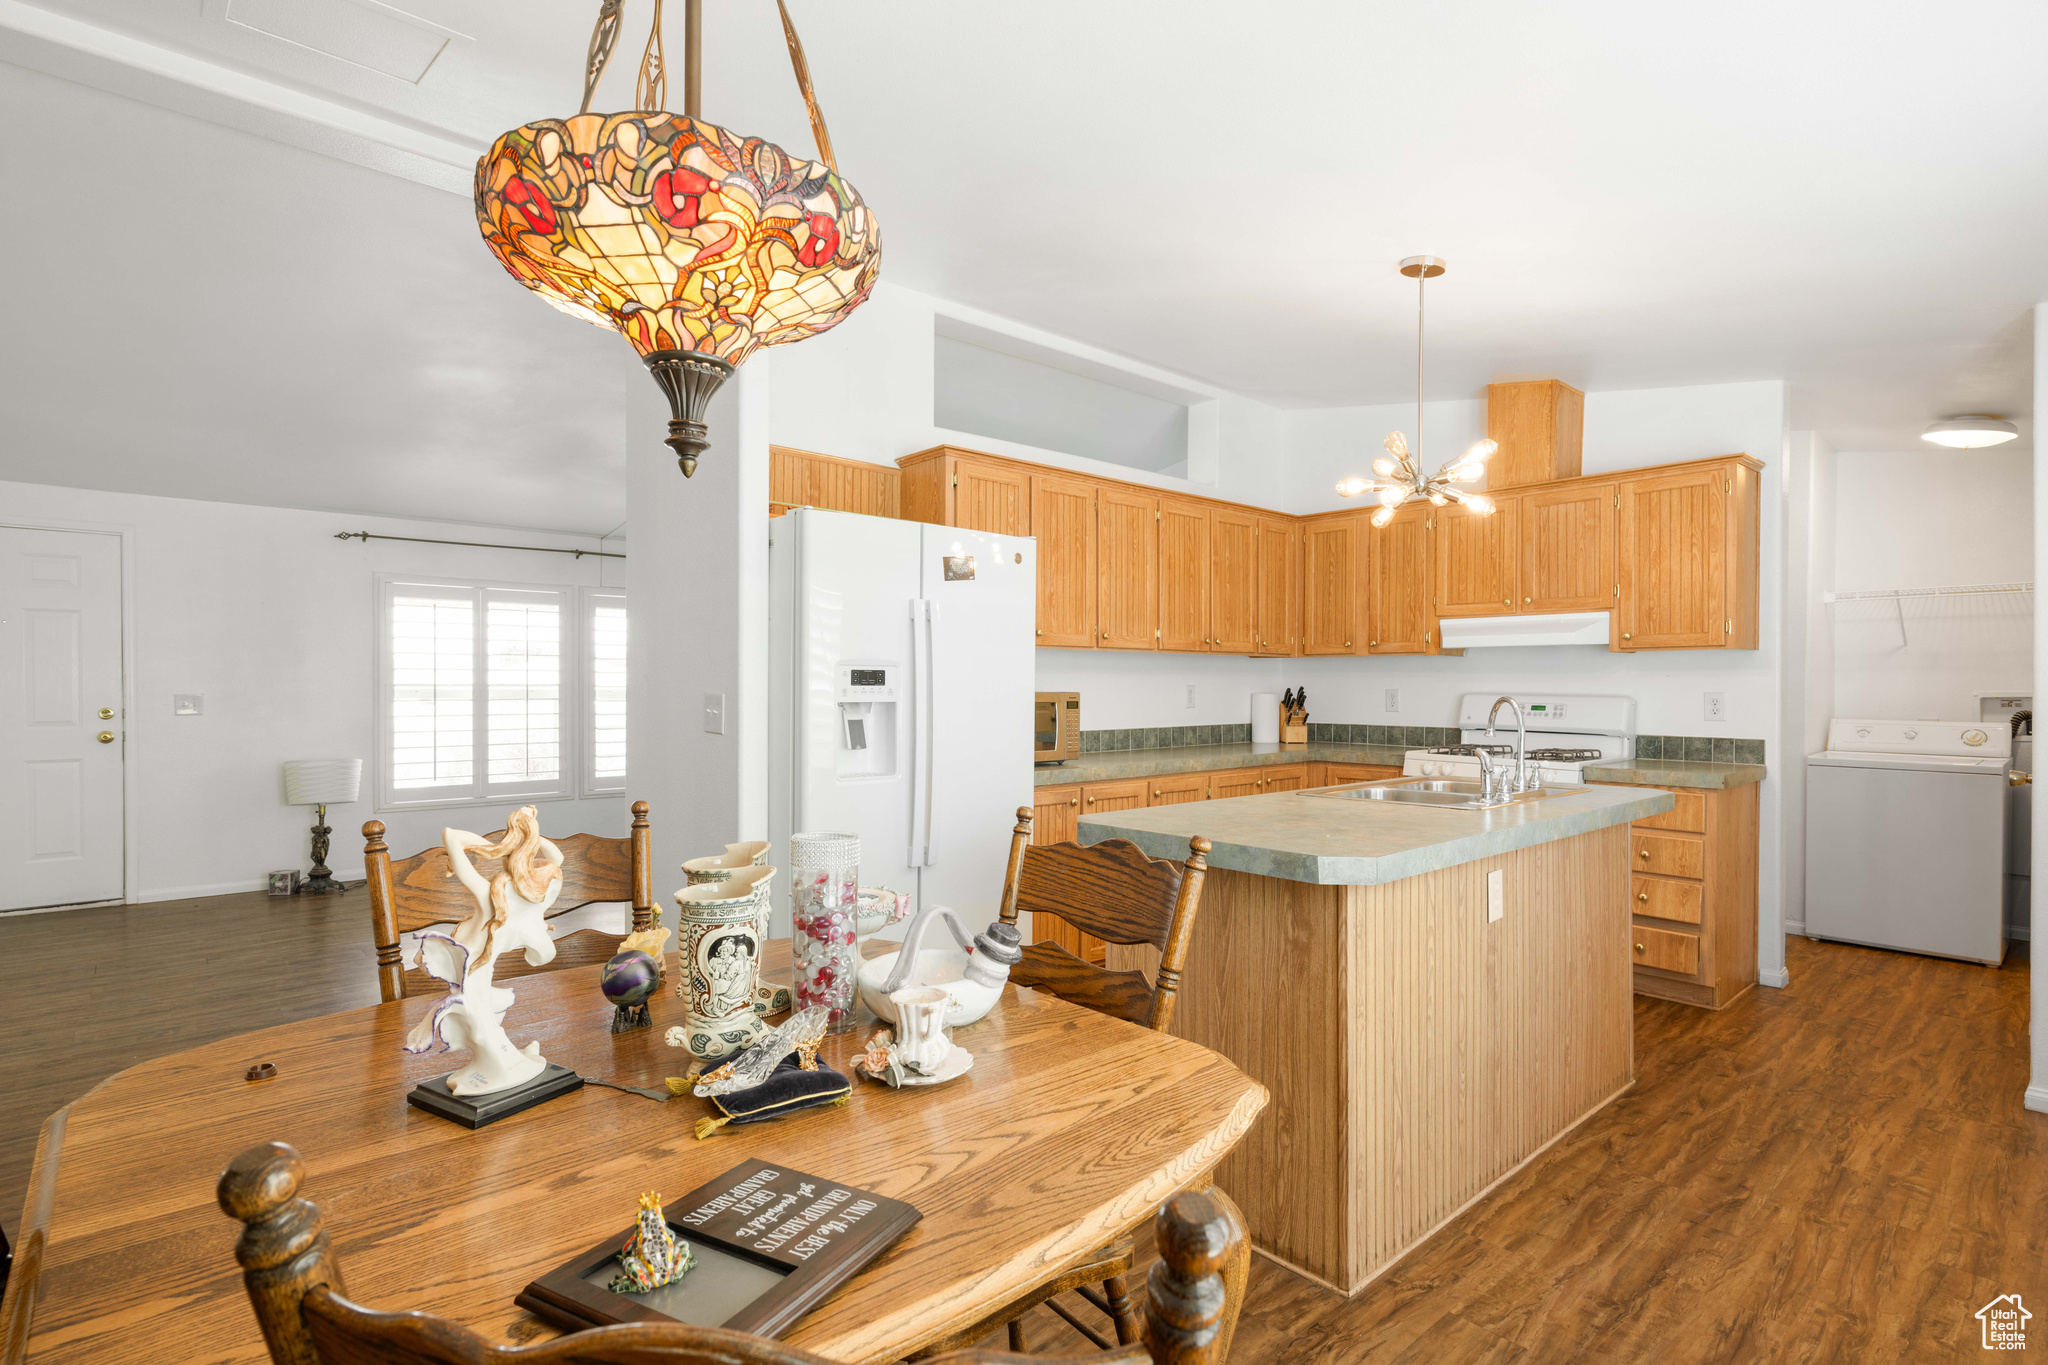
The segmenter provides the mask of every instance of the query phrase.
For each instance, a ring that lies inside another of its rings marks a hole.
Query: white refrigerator
[[[996,917],[1017,810],[1032,800],[1036,551],[1035,540],[805,507],[770,522],[769,832],[772,862],[785,865],[792,832],[851,832],[862,838],[861,885],[911,893],[914,911],[932,903],[950,905],[975,927]],[[779,878],[773,934],[789,933],[787,877]]]

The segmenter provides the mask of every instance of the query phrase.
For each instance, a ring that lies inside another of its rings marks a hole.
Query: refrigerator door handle
[[[927,598],[926,603],[926,667],[928,684],[923,693],[924,740],[926,763],[922,833],[924,848],[923,866],[933,866],[936,861],[935,853],[939,845],[935,814],[940,805],[936,798],[936,760],[937,714],[939,707],[936,684],[937,670],[937,641],[940,620],[939,601]]]
[[[912,704],[910,720],[911,748],[910,764],[911,780],[910,845],[906,854],[906,864],[913,868],[925,866],[929,841],[930,781],[929,723],[930,713],[930,631],[926,599],[918,598],[909,602],[912,630]]]

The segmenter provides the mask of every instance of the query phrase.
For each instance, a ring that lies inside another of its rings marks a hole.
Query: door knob
[[[112,719],[114,715],[114,711],[110,708],[103,707],[98,710],[97,714],[98,718],[105,720]]]
[[[98,741],[103,744],[113,743],[115,737],[113,732],[109,731],[100,731],[96,737]]]
[[[1638,892],[1638,900],[1642,902],[1647,902],[1649,897],[1646,891]]]

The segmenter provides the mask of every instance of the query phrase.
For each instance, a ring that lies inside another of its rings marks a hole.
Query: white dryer
[[[1998,965],[2005,953],[2006,791],[2011,764],[2009,729],[1980,722],[1849,720],[1832,721],[1827,751],[1808,756],[1806,928],[1815,937]]]

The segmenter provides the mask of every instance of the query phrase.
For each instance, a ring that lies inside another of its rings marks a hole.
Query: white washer
[[[1980,722],[1851,720],[1832,721],[1827,751],[1808,756],[1806,928],[1810,936],[1997,965],[2005,954],[2006,792],[2010,760],[2009,730]]]

